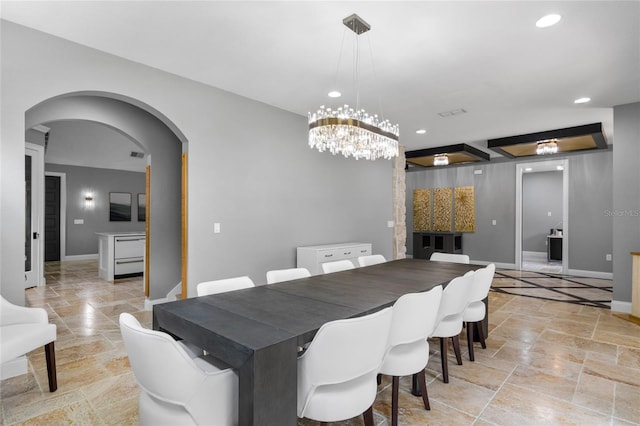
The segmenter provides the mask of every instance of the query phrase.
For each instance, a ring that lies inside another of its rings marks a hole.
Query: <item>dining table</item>
[[[422,259],[401,259],[329,274],[320,275],[224,293],[190,298],[153,305],[153,329],[166,332],[178,339],[183,339],[199,347],[237,371],[239,380],[238,419],[240,425],[285,426],[297,424],[297,365],[298,349],[311,341],[320,327],[330,321],[366,315],[392,305],[403,294],[427,291],[439,285],[445,286],[454,278],[479,268],[479,265],[431,261]]]

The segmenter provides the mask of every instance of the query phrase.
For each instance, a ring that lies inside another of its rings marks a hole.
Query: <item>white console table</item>
[[[144,259],[146,234],[143,232],[105,232],[96,234],[99,236],[99,277],[112,282],[116,276],[140,273],[144,273]]]
[[[339,244],[333,244],[312,246],[300,247],[297,248],[297,267],[303,267],[309,270],[312,275],[316,275],[324,273],[321,266],[323,263],[340,260],[350,260],[357,267],[357,260],[358,256],[372,255],[372,244],[368,243],[341,243]]]

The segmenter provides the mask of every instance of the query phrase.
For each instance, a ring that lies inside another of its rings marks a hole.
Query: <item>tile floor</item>
[[[401,380],[400,405],[400,425],[444,424],[449,425],[529,425],[548,424],[617,425],[640,424],[640,325],[628,316],[598,307],[526,297],[492,291],[490,295],[490,333],[485,351],[477,346],[475,363],[471,363],[464,352],[462,366],[456,365],[454,356],[450,358],[450,384],[442,383],[437,341],[431,344],[432,355],[426,370],[431,411],[425,411],[420,400],[409,394],[410,378]],[[144,310],[141,278],[119,280],[114,284],[98,279],[95,260],[47,264],[47,286],[27,290],[28,305],[44,307],[58,327],[56,350],[59,391],[49,394],[43,350],[29,354],[30,373],[0,382],[2,415],[1,424],[53,425],[62,424],[95,425],[138,425],[137,406],[138,389],[129,366],[117,324],[118,314],[131,311],[145,326],[151,326],[151,313]],[[374,409],[376,425],[389,425],[390,397],[389,379],[384,379]],[[528,273],[500,271],[516,279]],[[360,425],[362,418],[355,418],[340,425]],[[314,421],[300,420],[299,425],[317,425]]]

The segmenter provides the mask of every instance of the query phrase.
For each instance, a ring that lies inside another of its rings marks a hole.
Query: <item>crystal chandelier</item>
[[[334,155],[340,153],[346,157],[363,158],[369,160],[380,158],[390,159],[398,155],[399,126],[392,124],[387,120],[379,119],[377,114],[371,115],[366,113],[364,109],[354,108],[345,105],[336,109],[322,107],[315,113],[309,113],[309,146],[321,152],[328,150]],[[371,26],[355,14],[344,19],[343,23],[356,34],[356,42],[357,36],[369,30]],[[359,56],[356,52],[355,65],[357,72]]]
[[[445,166],[449,164],[448,155],[446,154],[437,154],[434,156],[434,160],[433,162],[434,166]]]
[[[537,146],[536,153],[537,155],[541,155],[554,154],[558,152],[557,139],[550,139],[537,142]]]

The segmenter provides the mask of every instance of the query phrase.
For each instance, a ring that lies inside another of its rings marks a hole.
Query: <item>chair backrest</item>
[[[144,391],[159,400],[169,403],[185,407],[196,390],[196,384],[202,381],[202,372],[186,352],[180,348],[176,341],[166,333],[143,328],[134,316],[127,313],[121,313],[119,320],[120,328],[127,353],[135,378]]]
[[[311,276],[310,272],[305,268],[289,268],[291,269],[274,270],[268,271],[266,274],[267,284],[270,284],[302,278],[309,277]]]
[[[328,322],[320,328],[304,354],[299,358],[298,369],[298,393],[298,415],[304,415],[305,409],[313,397],[316,389],[325,385],[338,385],[341,394],[348,398],[354,412],[344,419],[358,415],[365,411],[374,401],[377,387],[376,377],[385,352],[392,315],[392,308],[387,308],[374,313],[359,317]],[[353,387],[353,395],[347,395],[350,383]]]
[[[420,340],[425,340],[433,331],[436,325],[437,316],[443,292],[442,286],[437,286],[427,292],[405,294],[396,301],[393,307],[393,313],[387,348],[387,351],[393,347],[399,345],[411,343]],[[428,358],[428,349],[426,355]]]
[[[5,326],[19,324],[48,323],[48,316],[46,311],[42,308],[25,307],[13,304],[0,295],[0,326]]]
[[[329,273],[338,272],[346,270],[355,269],[354,264],[349,260],[338,260],[340,261],[327,262],[322,264],[322,269],[324,273]]]
[[[469,264],[470,260],[468,255],[458,254],[447,253],[433,252],[429,259],[432,261],[442,261],[447,262],[458,263]]]
[[[438,313],[437,322],[438,322],[443,318],[450,315],[461,314],[469,303],[469,294],[470,288],[473,284],[474,276],[476,274],[468,274],[463,276],[457,277],[450,281],[444,289],[443,292]]]
[[[196,288],[198,296],[202,296],[221,293],[254,287],[256,286],[253,281],[247,276],[246,276],[210,281],[199,283]]]
[[[495,264],[492,263],[487,266],[476,271],[473,276],[473,282],[470,287],[468,296],[470,303],[483,300],[488,295],[495,272]]]
[[[386,262],[385,256],[378,254],[375,255],[361,256],[357,258],[358,263],[360,267],[370,266],[373,265]]]

